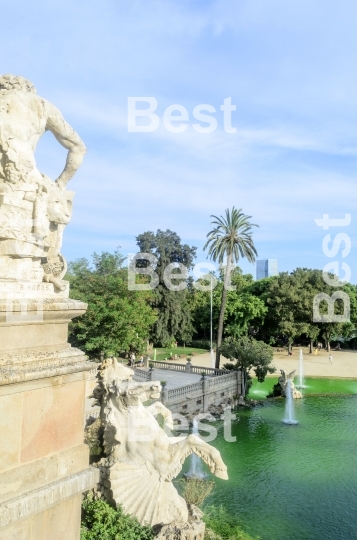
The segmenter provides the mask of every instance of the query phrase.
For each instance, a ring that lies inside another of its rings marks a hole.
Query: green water
[[[304,383],[307,387],[303,391],[304,395],[317,394],[357,394],[357,380],[351,379],[341,379],[319,378],[305,378]],[[255,379],[249,393],[249,397],[260,400],[265,398],[272,390],[274,384],[278,383],[278,376],[266,378],[264,382],[260,383]],[[298,379],[294,378],[295,385],[298,385]]]
[[[295,401],[296,417],[300,422],[298,426],[287,426],[282,423],[285,404],[284,400],[266,401],[265,405],[238,412],[239,420],[233,421],[232,434],[237,438],[236,442],[225,442],[221,425],[219,435],[213,444],[219,449],[228,468],[229,481],[216,480],[218,486],[205,504],[223,505],[230,512],[237,514],[247,526],[250,533],[259,536],[264,540],[357,540],[357,396],[344,397],[330,396],[326,397],[309,397]]]

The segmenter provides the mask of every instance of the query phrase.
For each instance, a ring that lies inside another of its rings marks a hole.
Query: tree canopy
[[[174,263],[174,266],[181,264],[189,271],[192,267],[196,252],[196,248],[182,243],[180,238],[175,232],[158,230],[156,233],[149,231],[139,235],[136,239],[141,253],[149,253],[154,255],[157,259],[155,270],[159,277],[159,284],[152,292],[150,303],[157,313],[157,318],[151,329],[150,336],[155,345],[169,346],[176,340],[187,342],[192,338],[193,330],[191,312],[189,308],[189,292],[186,287],[181,290],[170,290],[165,283],[164,272],[168,265]],[[172,279],[172,284],[179,287],[181,283],[188,286],[191,280],[188,276],[183,279]],[[138,266],[147,266],[148,262],[144,259],[138,261]],[[172,276],[180,273],[180,268],[172,268]]]
[[[328,346],[331,339],[338,336],[348,336],[352,334],[356,326],[357,310],[356,286],[349,284],[339,287],[349,295],[351,303],[351,323],[333,322],[314,322],[313,317],[313,305],[314,297],[320,293],[325,293],[330,297],[337,289],[325,283],[321,270],[298,268],[291,273],[283,272],[276,276],[257,281],[249,287],[250,293],[255,295],[263,301],[267,308],[266,314],[252,322],[256,336],[265,341],[273,343],[282,342],[290,347],[294,340],[304,338],[313,341],[319,338],[324,339]],[[334,306],[334,313],[339,314],[343,313],[343,303],[338,299]],[[324,300],[319,307],[322,314],[327,313],[327,304]]]
[[[244,275],[238,266],[232,271],[231,280],[234,290],[227,291],[226,306],[224,317],[223,337],[231,336],[236,338],[250,333],[252,321],[261,320],[268,310],[263,300],[250,292],[249,288],[252,283],[254,283],[252,275],[248,274]],[[210,291],[204,291],[193,288],[190,297],[190,308],[192,313],[193,323],[195,330],[195,335],[200,338],[208,339],[210,330]],[[216,341],[218,322],[220,310],[224,276],[222,273],[213,292],[213,317],[214,341]],[[207,286],[210,282],[210,276],[207,275],[199,279],[200,284]]]
[[[227,369],[240,369],[242,372],[244,385],[247,391],[249,388],[249,372],[253,369],[259,382],[263,382],[268,373],[274,373],[276,369],[272,366],[273,354],[273,350],[271,346],[261,341],[246,336],[238,339],[227,338],[222,344],[220,349],[223,356],[230,360],[231,364],[224,364]]]
[[[81,348],[91,357],[98,357],[101,351],[108,353],[116,354],[121,350],[129,350],[144,351],[151,328],[157,318],[156,312],[150,305],[152,295],[151,291],[134,291],[128,290],[127,269],[123,267],[124,257],[116,250],[114,253],[104,252],[100,254],[94,253],[92,257],[92,265],[88,260],[83,258],[70,263],[66,277],[70,282],[71,297],[85,302],[89,305],[86,313],[82,316],[73,320],[69,327],[69,340],[72,345]]]

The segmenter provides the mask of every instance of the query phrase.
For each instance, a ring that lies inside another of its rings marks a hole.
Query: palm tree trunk
[[[222,294],[220,311],[218,327],[217,342],[216,353],[216,357],[215,366],[218,370],[220,366],[220,352],[219,348],[220,348],[222,342],[223,328],[224,317],[226,305],[227,293],[227,289],[230,278],[231,266],[231,253],[227,257],[227,263],[226,270],[224,278],[224,284]]]
[[[309,350],[309,354],[312,354],[313,350],[313,340],[310,340]]]

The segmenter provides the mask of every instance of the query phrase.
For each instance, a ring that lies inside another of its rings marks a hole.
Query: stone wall
[[[218,405],[236,396],[242,395],[242,390],[241,375],[240,371],[236,371],[215,377],[205,377],[203,381],[172,390],[163,390],[162,402],[174,413],[187,414],[191,414],[207,412],[211,405]]]

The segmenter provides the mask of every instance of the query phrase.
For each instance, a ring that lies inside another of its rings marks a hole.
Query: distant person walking
[[[144,358],[143,355],[141,355],[139,361],[140,359],[140,367],[143,367],[144,362]]]
[[[331,354],[329,356],[329,365],[332,365],[332,360],[333,358]]]

